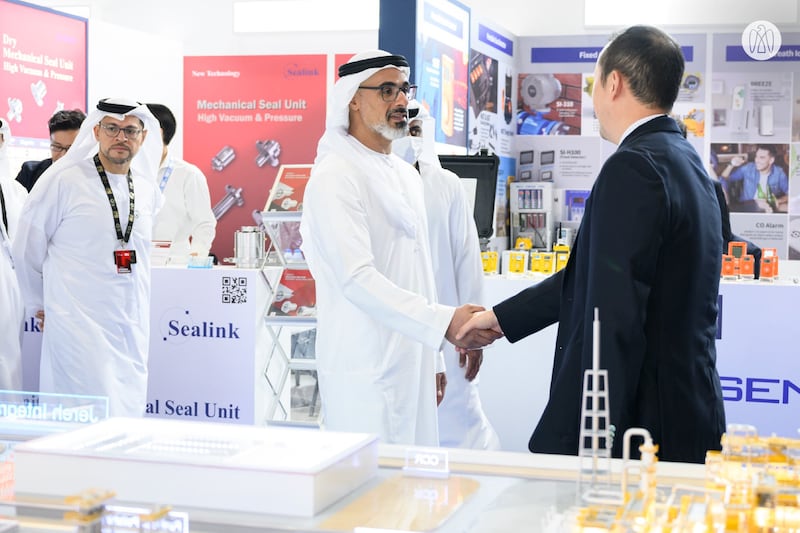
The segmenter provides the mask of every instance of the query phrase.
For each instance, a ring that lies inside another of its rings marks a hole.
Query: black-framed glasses
[[[55,153],[60,153],[68,151],[72,145],[64,146],[57,143],[51,143],[50,146],[50,150]]]
[[[378,90],[381,97],[384,102],[395,102],[402,91],[406,96],[408,100],[414,99],[418,86],[406,84],[399,86],[393,83],[385,83],[378,86],[359,86],[358,89]]]
[[[136,140],[142,132],[142,129],[130,126],[122,128],[113,124],[107,124],[100,122],[99,125],[109,137],[116,138],[121,131],[128,140]]]

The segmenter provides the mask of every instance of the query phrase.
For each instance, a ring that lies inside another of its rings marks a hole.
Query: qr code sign
[[[247,277],[240,277],[222,276],[222,303],[237,304],[247,303]]]

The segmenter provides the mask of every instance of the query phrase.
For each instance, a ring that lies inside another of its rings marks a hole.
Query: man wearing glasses
[[[413,167],[392,153],[391,142],[408,135],[407,105],[415,90],[408,82],[409,66],[405,58],[379,50],[359,53],[341,67],[328,107],[325,133],[319,143],[317,156],[305,194],[301,228],[302,248],[316,282],[318,321],[316,344],[317,367],[322,405],[322,425],[329,430],[377,433],[385,443],[438,446],[436,407],[445,394],[444,363],[439,347],[480,307],[467,304],[458,308],[437,303],[421,180]],[[494,332],[475,332],[492,338]]]
[[[143,416],[146,404],[147,360],[149,339],[150,243],[155,214],[160,206],[161,198],[155,179],[161,152],[158,123],[144,104],[120,99],[106,99],[100,101],[83,124],[70,150],[44,173],[26,200],[13,248],[22,294],[28,308],[44,321],[40,370],[40,392],[94,395],[108,397],[110,416]]]
[[[47,121],[50,135],[50,144],[51,158],[40,161],[30,161],[23,163],[21,169],[16,178],[29,192],[43,172],[54,162],[61,158],[72,145],[86,116],[80,109],[58,111]]]

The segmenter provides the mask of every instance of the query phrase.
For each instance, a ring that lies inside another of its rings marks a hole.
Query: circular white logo
[[[776,55],[780,49],[782,40],[780,31],[773,23],[763,20],[759,20],[751,23],[746,27],[742,34],[741,39],[742,46],[746,54],[753,59],[761,61],[770,59]]]

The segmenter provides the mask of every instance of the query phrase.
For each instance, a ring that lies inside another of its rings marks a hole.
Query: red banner
[[[212,56],[184,58],[184,159],[198,166],[207,177],[213,207],[218,220],[216,237],[211,250],[218,258],[232,257],[234,232],[244,226],[254,226],[253,210],[263,211],[280,166],[286,164],[311,164],[315,158],[317,143],[324,131],[326,100],[326,55],[292,55],[288,56]]]
[[[86,109],[86,20],[26,5],[0,1],[0,33],[2,37],[2,69],[0,73],[0,117],[9,121],[14,138],[49,139],[47,122],[56,111],[63,109]]]

